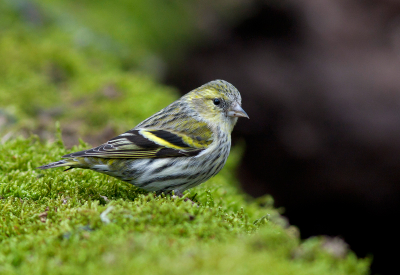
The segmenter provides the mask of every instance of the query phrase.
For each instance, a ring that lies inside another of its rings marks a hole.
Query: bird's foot
[[[172,196],[178,196],[180,198],[184,197],[183,196],[182,192],[181,192],[178,190],[173,190],[173,194],[175,194]],[[190,201],[192,204],[193,205],[197,203],[192,200],[188,198],[184,198],[185,203],[186,201]]]
[[[182,192],[181,192],[178,190],[173,190],[173,195],[175,196],[179,196],[177,197],[182,198],[183,196]]]

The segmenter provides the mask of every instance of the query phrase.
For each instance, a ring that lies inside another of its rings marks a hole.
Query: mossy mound
[[[157,1],[161,9],[152,9],[154,3],[138,1],[84,1],[77,3],[66,1],[0,1],[0,133],[8,137],[17,136],[11,133],[35,133],[45,140],[53,137],[55,121],[62,122],[65,138],[72,135],[72,141],[67,140],[68,147],[77,142],[79,136],[93,143],[100,143],[94,136],[99,135],[108,126],[108,136],[128,130],[147,117],[177,99],[177,93],[171,88],[158,84],[155,80],[159,71],[163,66],[162,59],[158,55],[167,48],[176,53],[179,49],[171,50],[173,44],[178,46],[180,41],[186,37],[190,25],[184,12],[178,20],[177,16],[187,4],[172,3],[166,8],[164,1]],[[176,26],[181,23],[185,27],[178,30]],[[174,34],[174,39],[165,39],[169,35]]]
[[[267,274],[368,274],[369,259],[358,259],[351,251],[339,256],[325,248],[326,238],[316,238],[301,242],[297,232],[293,227],[288,227],[272,205],[272,199],[268,197],[257,200],[250,200],[240,193],[235,185],[233,170],[240,154],[238,150],[234,150],[227,165],[219,175],[187,193],[187,197],[195,198],[195,204],[180,198],[156,196],[152,193],[148,194],[118,180],[92,171],[77,169],[65,173],[60,169],[38,171],[33,168],[56,159],[72,150],[65,150],[61,142],[51,143],[42,143],[34,137],[29,139],[17,138],[0,145],[0,274],[76,274],[93,273],[110,274],[139,272],[143,274],[180,274],[184,273],[199,274]],[[82,146],[71,149],[79,150]]]

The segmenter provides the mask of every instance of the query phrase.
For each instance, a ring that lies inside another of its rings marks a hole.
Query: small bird
[[[241,106],[241,96],[238,90],[231,84],[223,80],[214,80],[188,93],[160,111],[141,122],[134,128],[122,134],[95,148],[64,155],[62,160],[39,167],[41,169],[69,166],[68,170],[74,168],[89,169],[109,175],[132,184],[147,191],[154,191],[158,194],[163,193],[168,194],[174,191],[175,195],[182,196],[182,192],[204,182],[217,174],[223,167],[229,155],[231,144],[231,133],[239,117],[249,118]]]

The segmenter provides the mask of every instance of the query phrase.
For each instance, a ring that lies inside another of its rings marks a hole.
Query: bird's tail
[[[67,160],[62,160],[48,164],[47,164],[36,168],[39,169],[43,169],[41,170],[47,169],[59,167],[69,166],[73,166],[71,167],[72,169],[75,165],[79,164],[79,162],[73,159],[65,159]]]

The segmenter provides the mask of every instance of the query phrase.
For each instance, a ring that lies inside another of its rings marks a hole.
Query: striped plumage
[[[230,152],[231,142],[231,133],[238,117],[248,117],[241,107],[241,97],[239,91],[231,84],[222,80],[214,80],[190,92],[152,116],[142,122],[132,129],[95,148],[65,155],[63,160],[39,167],[43,169],[65,166],[72,168],[81,168],[93,170],[113,176],[148,191],[152,191],[169,193],[173,190],[178,194],[207,180],[218,173],[224,165]]]

